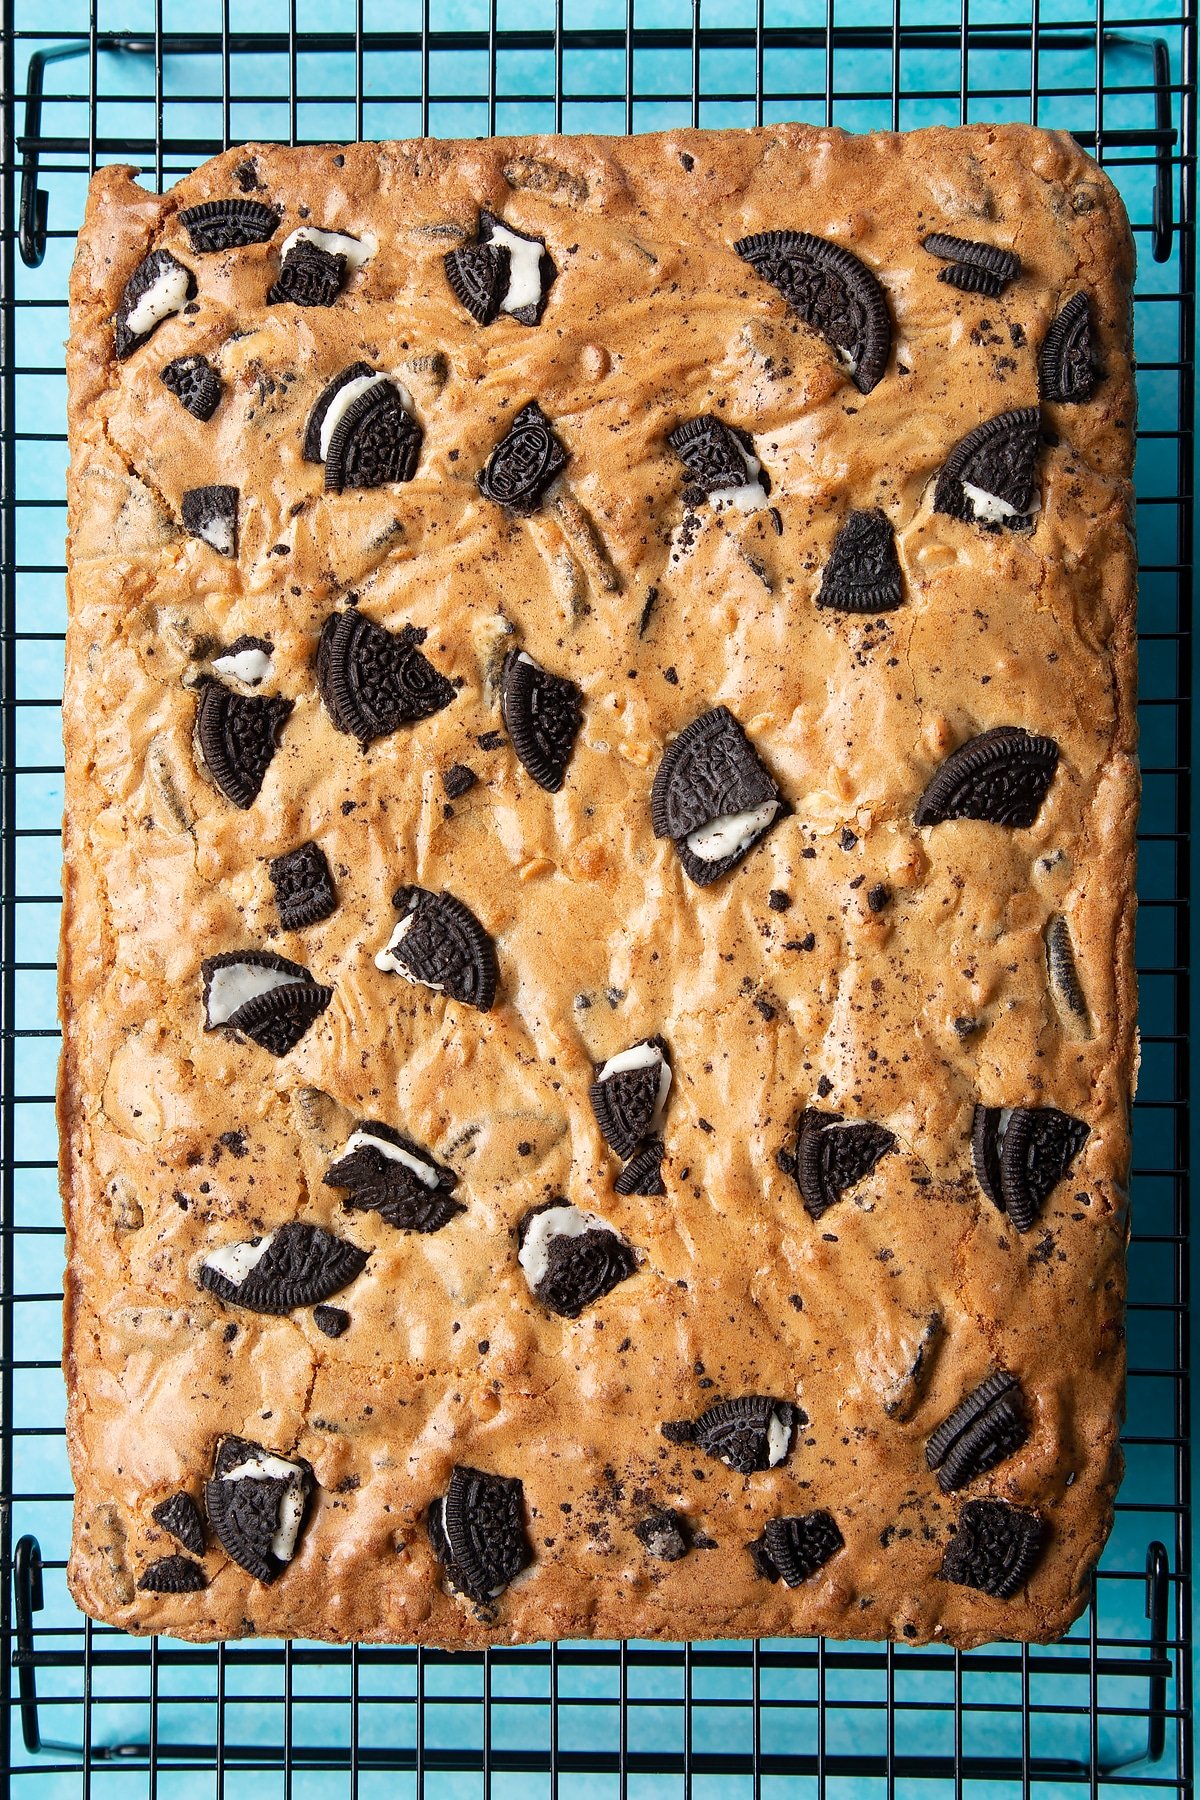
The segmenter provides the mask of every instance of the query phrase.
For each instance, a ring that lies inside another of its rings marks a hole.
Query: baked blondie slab
[[[1113,187],[1068,137],[1012,126],[864,136],[783,125],[757,131],[231,150],[157,196],[119,167],[96,174],[72,277],[61,1114],[70,1450],[77,1491],[70,1588],[86,1612],[125,1628],[207,1640],[248,1633],[463,1646],[557,1637],[844,1636],[958,1643],[1055,1637],[1083,1606],[1118,1484],[1134,998],[1135,656],[1129,230]]]

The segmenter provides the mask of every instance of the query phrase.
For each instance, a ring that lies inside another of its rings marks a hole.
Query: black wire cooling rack
[[[1188,1156],[1196,3],[1165,0],[852,0],[445,0],[187,0],[4,0],[2,252],[3,660],[0,1273],[2,1277],[0,1503],[0,1767],[19,1796],[224,1794],[230,1776],[253,1770],[254,1793],[469,1795],[967,1795],[1192,1792],[1188,1422]],[[1019,118],[1070,130],[1119,181],[1134,221],[1140,268],[1135,309],[1141,415],[1137,480],[1141,560],[1142,738],[1146,785],[1139,872],[1143,1065],[1135,1121],[1134,1235],[1130,1256],[1128,1472],[1089,1611],[1061,1645],[971,1652],[798,1641],[706,1645],[576,1644],[466,1654],[254,1642],[200,1648],[129,1638],[81,1619],[62,1578],[70,1507],[57,1356],[61,1233],[54,1177],[54,954],[61,775],[57,713],[62,656],[65,280],[88,173],[102,161],[134,161],[160,186],[232,142],[768,123],[790,117],[858,129]]]

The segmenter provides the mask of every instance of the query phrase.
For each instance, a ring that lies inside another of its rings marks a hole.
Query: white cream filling
[[[345,257],[348,270],[353,274],[377,252],[377,240],[371,232],[364,232],[361,238],[302,225],[287,236],[280,247],[281,258],[285,258],[291,249],[304,242],[310,242],[325,253]]]
[[[776,1411],[772,1413],[767,1433],[768,1449],[768,1467],[775,1467],[784,1461],[789,1449],[792,1432],[792,1426]]]
[[[276,1233],[270,1232],[255,1241],[232,1242],[219,1248],[204,1258],[203,1266],[223,1276],[234,1285],[240,1286],[269,1250]]]
[[[165,268],[141,296],[125,319],[128,332],[140,337],[147,335],[164,319],[180,311],[188,299],[189,271],[181,265]]]
[[[257,686],[270,675],[272,668],[272,658],[270,653],[255,647],[249,647],[236,652],[229,652],[213,660],[213,669],[220,674],[248,686]]]
[[[207,1023],[211,1026],[223,1025],[245,1002],[257,996],[269,993],[282,986],[302,981],[304,976],[248,963],[235,963],[219,967],[212,973],[207,996]]]
[[[739,441],[738,448],[746,467],[746,481],[742,484],[710,490],[708,497],[710,503],[718,508],[730,506],[746,512],[757,510],[766,504],[768,496],[760,479],[762,464]]]
[[[540,263],[545,244],[537,240],[530,241],[497,222],[492,228],[490,242],[505,245],[510,254],[509,282],[500,309],[509,314],[537,303],[542,294]]]
[[[427,1188],[434,1189],[438,1184],[438,1172],[427,1163],[416,1157],[402,1147],[369,1132],[358,1130],[351,1135],[344,1146],[342,1156],[347,1157],[360,1148],[367,1147],[373,1148],[390,1160],[400,1163],[416,1176]]]
[[[775,817],[781,803],[774,797],[753,808],[734,814],[720,816],[688,834],[685,840],[688,849],[702,861],[714,862],[747,849]]]
[[[996,1135],[996,1145],[997,1155],[1001,1151],[1006,1133],[1015,1109],[1011,1108],[1001,1108]]]
[[[1002,523],[1008,519],[1016,517],[1030,517],[1040,509],[1040,497],[1036,491],[1032,494],[1028,508],[1024,513],[1001,497],[964,480],[961,484],[964,495],[970,500],[974,517],[978,521],[989,523]]]
[[[321,460],[325,459],[335,431],[352,404],[363,394],[378,386],[389,383],[397,389],[403,406],[412,415],[414,411],[412,396],[404,385],[388,374],[376,372],[366,376],[355,377],[339,388],[326,412],[321,425],[319,444]]]
[[[657,1047],[646,1041],[617,1054],[606,1061],[599,1071],[597,1081],[602,1082],[612,1075],[640,1068],[647,1068],[659,1063],[659,1086],[650,1131],[657,1131],[661,1126],[665,1111],[665,1104],[672,1080],[672,1072],[669,1064]]]
[[[599,1229],[617,1235],[605,1221],[596,1216],[581,1211],[572,1204],[568,1203],[548,1208],[534,1215],[527,1224],[517,1258],[531,1291],[535,1291],[547,1273],[549,1265],[548,1253],[551,1240],[557,1237],[580,1237],[590,1230]]]
[[[280,1562],[289,1562],[293,1556],[303,1514],[306,1485],[304,1471],[277,1455],[266,1453],[246,1460],[220,1478],[225,1482],[276,1477],[286,1480],[288,1484],[280,1499],[277,1523],[271,1542],[272,1553]]]
[[[231,556],[234,551],[234,523],[225,513],[211,515],[197,526],[195,535],[208,544],[221,555]]]
[[[396,973],[412,984],[426,985],[442,992],[442,984],[434,982],[418,982],[418,979],[393,953],[415,920],[415,904],[397,924],[386,946],[374,958],[376,966],[382,970]]]

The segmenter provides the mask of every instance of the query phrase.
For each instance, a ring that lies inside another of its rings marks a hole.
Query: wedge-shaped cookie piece
[[[1051,1107],[996,1108],[977,1105],[973,1116],[972,1155],[977,1178],[987,1197],[1009,1217],[1015,1229],[1023,1233],[1032,1227],[1058,1183],[1065,1177],[1091,1132],[1083,1120]]]
[[[191,271],[166,250],[155,250],[141,261],[128,279],[119,302],[115,320],[115,349],[118,360],[124,360],[149,339],[164,320],[180,312],[196,293],[195,279]]]
[[[304,928],[327,918],[337,909],[337,896],[327,858],[319,845],[310,841],[269,861],[268,870],[282,927],[289,930]]]
[[[654,779],[651,797],[652,825],[656,838],[671,837],[686,873],[697,886],[708,886],[738,865],[787,810],[777,786],[756,753],[740,724],[724,706],[715,707],[690,723],[666,749]]]
[[[366,1268],[367,1253],[356,1245],[305,1222],[292,1221],[271,1232],[245,1240],[226,1243],[208,1253],[195,1272],[198,1283],[226,1303],[264,1314],[281,1315],[318,1304],[350,1284]]]
[[[582,697],[579,689],[571,680],[548,673],[523,650],[510,651],[503,665],[501,681],[501,710],[516,756],[536,782],[550,793],[561,790],[568,764],[582,718]]]
[[[312,1470],[305,1461],[288,1459],[252,1441],[228,1435],[218,1445],[212,1478],[205,1483],[205,1504],[214,1535],[232,1559],[260,1582],[272,1583],[294,1557],[313,1485]]]
[[[1025,1443],[1030,1430],[1023,1393],[1016,1377],[1001,1369],[987,1378],[981,1385],[968,1394],[927,1440],[926,1460],[944,1492],[953,1492],[1006,1459]]]
[[[666,1187],[660,1170],[666,1149],[661,1140],[652,1139],[634,1154],[614,1182],[614,1191],[625,1196],[659,1197],[666,1194]]]
[[[276,207],[241,195],[228,198],[211,200],[182,210],[177,217],[187,232],[193,250],[201,254],[232,250],[268,241],[278,227],[280,214]]]
[[[637,1258],[631,1246],[611,1226],[594,1214],[584,1212],[560,1198],[528,1212],[518,1225],[518,1259],[532,1295],[550,1311],[562,1317],[574,1318],[637,1271]]]
[[[710,413],[680,424],[668,434],[668,442],[684,464],[692,483],[684,496],[690,503],[703,496],[717,506],[733,506],[750,512],[765,505],[770,491],[770,480],[755,452],[753,440],[749,433]]]
[[[1051,737],[1030,734],[1025,728],[1005,725],[991,729],[967,741],[947,757],[928,784],[914,811],[914,822],[919,828],[957,819],[970,819],[1018,829],[1034,825],[1059,763],[1059,747]]]
[[[182,495],[181,518],[185,531],[225,557],[234,558],[237,552],[239,491],[234,485],[212,484],[187,491]]]
[[[807,1109],[799,1119],[794,1157],[795,1177],[803,1197],[806,1210],[815,1221],[821,1218],[828,1208],[868,1175],[882,1156],[895,1148],[894,1134],[873,1121],[847,1120],[840,1114]]]
[[[525,1528],[524,1489],[520,1479],[493,1474],[463,1465],[455,1465],[445,1494],[432,1503],[426,1517],[431,1544],[452,1588],[482,1607],[488,1607],[534,1559]]]
[[[453,1171],[435,1161],[429,1153],[391,1127],[376,1121],[358,1121],[339,1157],[322,1178],[325,1185],[344,1191],[343,1205],[355,1210],[374,1211],[397,1229],[422,1233],[438,1232],[465,1208],[451,1196],[458,1179]]]
[[[336,729],[357,739],[364,750],[377,738],[436,714],[454,700],[454,687],[418,648],[427,640],[427,630],[407,624],[397,633],[378,625],[351,606],[331,614],[322,628],[317,651],[317,680],[323,702]]]
[[[197,354],[177,358],[167,363],[160,372],[160,380],[192,416],[206,423],[214,413],[222,395],[222,380],[205,356]]]
[[[662,1434],[674,1444],[692,1444],[739,1473],[747,1475],[776,1467],[785,1461],[792,1447],[796,1424],[804,1422],[804,1414],[791,1402],[758,1395],[719,1400],[696,1419],[663,1423]]]
[[[621,1051],[601,1064],[589,1089],[589,1099],[604,1141],[623,1159],[632,1157],[644,1140],[661,1128],[672,1077],[668,1046],[663,1038],[657,1035]]]
[[[1093,1035],[1090,1015],[1084,990],[1079,976],[1069,922],[1063,914],[1054,914],[1048,921],[1045,934],[1048,983],[1056,1008],[1075,1036],[1088,1039]]]
[[[940,1579],[979,1590],[998,1599],[1008,1599],[1027,1582],[1038,1561],[1046,1534],[1044,1522],[1037,1512],[1019,1508],[1001,1500],[985,1499],[968,1501],[962,1508],[940,1569]]]
[[[733,248],[759,275],[776,287],[796,314],[830,343],[861,392],[870,393],[885,373],[891,346],[891,322],[884,290],[873,272],[851,252],[827,239],[806,232],[772,231],[741,238]]]
[[[393,904],[401,916],[385,948],[375,956],[376,966],[486,1012],[494,1002],[497,983],[497,966],[493,942],[477,918],[464,903],[453,895],[405,885],[393,893]]]
[[[484,497],[519,515],[530,515],[540,507],[551,485],[567,464],[569,454],[554,432],[548,419],[536,401],[530,401],[516,414],[508,431],[496,445],[478,477],[478,486]]]
[[[791,1589],[812,1578],[844,1545],[843,1536],[831,1514],[822,1509],[802,1515],[783,1516],[769,1520],[761,1536],[747,1546],[757,1573],[771,1582],[781,1580]]]
[[[447,279],[456,298],[480,324],[490,324],[504,312],[523,325],[534,326],[540,322],[557,270],[543,240],[518,232],[489,211],[480,211],[477,242],[453,250],[443,258]]]
[[[202,1567],[191,1559],[178,1555],[172,1555],[149,1564],[140,1577],[137,1585],[141,1591],[170,1594],[201,1590],[207,1587],[208,1580]]]
[[[1085,291],[1079,290],[1069,298],[1048,329],[1039,358],[1040,389],[1043,400],[1062,403],[1079,403],[1091,399],[1103,374],[1096,355],[1089,297]]]
[[[194,1555],[203,1555],[206,1545],[203,1519],[195,1500],[185,1491],[179,1490],[154,1508],[151,1517],[158,1524]]]
[[[903,601],[902,577],[891,522],[880,509],[852,511],[838,531],[823,576],[816,603],[819,607],[845,613],[872,614],[895,610]]]
[[[201,963],[206,1030],[227,1029],[243,1035],[278,1057],[288,1053],[332,1000],[333,989],[316,981],[306,968],[271,952],[244,949],[208,957]]]
[[[244,811],[253,805],[278,747],[283,728],[292,711],[293,701],[284,697],[239,694],[217,680],[205,680],[200,689],[194,739],[202,768],[221,793],[235,806]]]
[[[978,523],[989,529],[1029,530],[1039,503],[1034,483],[1040,435],[1040,415],[1036,406],[1009,411],[984,421],[961,440],[948,455],[939,474],[934,493],[934,510],[963,521]]]
[[[375,240],[367,234],[360,238],[347,234],[322,230],[311,226],[302,226],[289,234],[280,247],[281,262],[278,274],[266,297],[268,304],[291,302],[306,308],[332,306],[350,277],[370,259],[376,248]]]

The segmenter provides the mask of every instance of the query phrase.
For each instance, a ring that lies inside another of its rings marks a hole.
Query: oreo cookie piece
[[[852,510],[837,532],[816,599],[816,606],[847,613],[874,614],[895,610],[903,601],[902,579],[892,523],[880,509]]]
[[[415,473],[423,439],[422,429],[405,404],[412,398],[395,383],[382,376],[344,384],[327,408],[320,441],[325,445],[325,491],[339,494],[348,489],[369,489],[411,481]],[[325,430],[332,427],[326,440]]]
[[[191,415],[201,421],[208,421],[214,413],[222,395],[222,384],[219,375],[203,355],[196,354],[179,357],[167,363],[160,372],[160,380]]]
[[[1019,256],[1011,250],[943,233],[930,233],[921,239],[923,249],[950,265],[939,272],[938,279],[963,291],[995,298],[1020,275],[1022,266]]]
[[[445,1495],[429,1505],[427,1526],[432,1547],[453,1589],[482,1607],[488,1607],[533,1559],[524,1524],[524,1494],[521,1480],[493,1474],[464,1465],[454,1465]]]
[[[787,810],[775,782],[761,762],[740,724],[724,706],[718,706],[691,722],[665,751],[652,785],[651,814],[655,837],[671,837],[686,873],[696,885],[707,886],[738,865]]]
[[[326,919],[337,909],[337,898],[327,858],[320,846],[310,841],[269,861],[268,867],[281,925],[286,929],[299,929]]]
[[[666,1422],[661,1427],[663,1435],[675,1445],[692,1444],[743,1476],[782,1465],[792,1447],[796,1424],[806,1422],[803,1414],[790,1402],[758,1395],[720,1400],[694,1420]]]
[[[376,247],[374,240],[368,236],[360,238],[303,225],[290,234],[281,245],[281,261],[278,274],[266,296],[268,303],[290,302],[306,307],[333,305],[349,277],[373,255]]]
[[[770,481],[754,451],[753,439],[746,431],[730,425],[713,414],[707,414],[677,426],[666,439],[686,467],[692,484],[685,497],[690,501],[702,494],[717,505],[733,505],[748,511],[765,505],[770,489]]]
[[[454,687],[418,649],[427,638],[427,630],[407,624],[398,632],[388,631],[352,607],[332,613],[326,620],[319,639],[316,667],[320,695],[336,729],[357,739],[364,750],[377,738],[438,713],[455,698]]]
[[[205,958],[201,964],[206,1031],[221,1028],[236,1031],[276,1056],[287,1055],[333,998],[333,988],[317,983],[304,967],[268,951],[242,950]]]
[[[181,516],[184,529],[226,557],[236,557],[239,491],[236,487],[224,484],[214,484],[186,491],[182,496]]]
[[[989,529],[1029,530],[1039,503],[1034,484],[1040,429],[1040,415],[1036,406],[1007,411],[983,422],[960,440],[947,457],[938,476],[933,499],[934,510],[968,523],[978,523]]]
[[[674,1562],[681,1560],[687,1554],[691,1544],[690,1528],[684,1516],[670,1509],[663,1509],[654,1512],[637,1522],[633,1528],[634,1534],[649,1556],[659,1561]]]
[[[976,1175],[985,1194],[998,1209],[1006,1213],[1017,1231],[1026,1232],[1032,1227],[1053,1190],[1064,1177],[1090,1134],[1090,1127],[1080,1119],[1052,1107],[991,1108],[977,1105],[973,1116],[972,1153]]]
[[[1008,1599],[1027,1581],[1037,1563],[1045,1537],[1045,1524],[1037,1512],[1021,1509],[1000,1500],[988,1499],[968,1501],[960,1511],[952,1539],[944,1556],[938,1578],[969,1587],[999,1599]]]
[[[842,1115],[808,1108],[799,1119],[795,1154],[795,1175],[808,1215],[818,1221],[833,1203],[867,1176],[883,1156],[895,1148],[895,1135],[874,1121],[846,1121]]]
[[[1060,752],[1056,741],[1046,736],[1036,736],[1017,726],[999,726],[972,738],[949,755],[927,785],[914,812],[914,822],[919,828],[957,819],[970,819],[1023,830],[1034,825],[1057,768]]]
[[[182,210],[178,217],[188,234],[192,249],[200,254],[226,251],[268,241],[278,227],[280,215],[278,208],[244,197],[234,197],[205,202]]]
[[[440,1230],[466,1208],[450,1196],[458,1181],[453,1171],[435,1161],[426,1151],[391,1127],[365,1119],[357,1123],[338,1160],[324,1173],[323,1184],[344,1191],[343,1203],[348,1209],[377,1212],[386,1222],[402,1230],[427,1234]]]
[[[1089,298],[1081,289],[1069,298],[1049,327],[1039,356],[1039,379],[1041,396],[1046,401],[1062,403],[1081,403],[1092,397],[1103,373],[1096,359]]]
[[[772,231],[738,239],[733,248],[758,274],[776,287],[800,318],[829,342],[863,394],[873,391],[885,371],[891,349],[891,322],[884,290],[874,274],[851,252],[825,238],[802,232]]]
[[[589,1087],[589,1097],[598,1127],[607,1144],[624,1160],[633,1156],[644,1140],[661,1129],[672,1078],[668,1046],[659,1035],[617,1053],[597,1068],[596,1077]]]
[[[539,785],[550,792],[560,791],[582,716],[581,690],[569,679],[547,673],[525,651],[515,650],[507,654],[501,672],[500,697],[503,720],[519,761]]]
[[[661,1173],[661,1165],[666,1149],[660,1140],[654,1139],[645,1144],[630,1160],[613,1183],[615,1192],[627,1196],[660,1197],[667,1192]]]
[[[289,1460],[251,1441],[228,1435],[218,1445],[213,1477],[205,1483],[205,1502],[211,1528],[229,1556],[256,1579],[268,1584],[276,1580],[294,1556],[313,1483],[312,1471],[306,1461]]]
[[[196,293],[196,283],[191,271],[166,250],[155,250],[141,261],[126,282],[115,317],[115,352],[118,360],[124,360],[149,339],[164,320],[180,312]]]
[[[347,388],[354,387],[355,391],[348,398],[353,398],[362,388],[356,384],[385,379],[366,362],[360,360],[346,367],[325,386],[314,405],[307,421],[302,449],[304,460],[323,464],[329,437],[337,420],[333,418],[326,432],[326,420],[335,401]]]
[[[637,1259],[632,1249],[614,1229],[599,1218],[559,1198],[525,1214],[518,1227],[518,1260],[534,1299],[560,1317],[574,1318],[637,1271]]]
[[[208,1586],[208,1579],[200,1565],[188,1558],[178,1555],[172,1555],[149,1564],[137,1582],[139,1590],[157,1593],[177,1593],[202,1590]]]
[[[807,1514],[777,1517],[769,1520],[761,1536],[747,1546],[757,1573],[769,1582],[781,1580],[790,1588],[797,1587],[817,1573],[844,1545],[844,1539],[832,1515],[822,1509]]]
[[[477,242],[453,250],[443,258],[447,279],[456,298],[478,322],[487,326],[504,312],[528,327],[539,323],[558,270],[541,239],[520,234],[489,211],[480,211]]]
[[[271,641],[242,633],[225,651],[213,658],[211,667],[216,674],[247,687],[256,688],[272,673],[274,645]]]
[[[424,985],[483,1011],[489,1010],[496,996],[497,968],[493,942],[477,918],[463,902],[452,895],[406,885],[395,891],[392,902],[401,916],[386,947],[375,956],[376,967],[397,974],[409,982]]]
[[[292,1221],[271,1232],[244,1241],[227,1243],[210,1253],[199,1266],[196,1277],[200,1285],[226,1303],[267,1315],[281,1315],[320,1303],[355,1280],[367,1264],[367,1251],[312,1224]]]
[[[926,1462],[931,1472],[936,1472],[939,1485],[944,1492],[952,1492],[999,1464],[1023,1445],[1030,1434],[1023,1393],[1016,1378],[1003,1370],[994,1373],[967,1395],[931,1435],[926,1446]]]
[[[1051,992],[1058,1011],[1074,1030],[1074,1035],[1087,1038],[1092,1035],[1091,1021],[1085,994],[1078,974],[1069,924],[1064,915],[1056,914],[1048,921],[1045,935],[1048,979]]]
[[[566,466],[569,454],[551,429],[550,422],[536,401],[530,401],[516,414],[508,431],[495,447],[478,477],[478,486],[484,497],[519,515],[529,516],[539,508],[548,488]]]
[[[220,792],[238,809],[248,810],[259,793],[294,703],[283,696],[239,695],[218,680],[204,680],[199,695],[194,737],[204,769]]]
[[[181,1490],[170,1496],[154,1508],[151,1515],[153,1520],[195,1556],[203,1555],[205,1550],[205,1533],[203,1520],[199,1509],[191,1495]]]
[[[337,1339],[348,1329],[350,1322],[350,1314],[342,1308],[321,1304],[316,1307],[313,1314],[314,1322],[322,1333],[332,1339]]]

